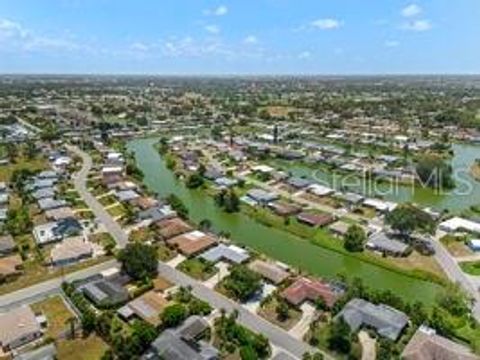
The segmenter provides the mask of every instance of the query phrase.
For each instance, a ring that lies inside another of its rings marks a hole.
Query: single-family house
[[[279,199],[279,195],[273,192],[268,192],[264,190],[260,189],[253,189],[249,191],[248,190],[247,197],[248,197],[257,203],[263,205],[265,205],[269,203]]]
[[[208,331],[209,327],[208,322],[199,316],[191,316],[185,321],[183,325],[176,329],[170,329],[163,331],[151,345],[150,349],[142,356],[142,360],[162,359],[165,360],[220,360],[220,354],[218,350],[206,341],[201,340],[202,336]]]
[[[114,306],[125,302],[129,299],[129,295],[127,290],[118,282],[113,280],[105,279],[100,279],[88,283],[82,286],[81,289],[85,296],[97,306]]]
[[[467,346],[458,343],[439,335],[432,329],[425,326],[420,326],[403,350],[401,358],[405,360],[479,360],[480,357],[472,352]]]
[[[17,254],[13,254],[15,255],[11,255],[4,257],[0,257],[0,279],[3,280],[15,277],[21,274],[23,270],[23,263],[22,258]]]
[[[311,213],[307,212],[303,212],[297,215],[297,220],[302,223],[306,224],[310,226],[319,227],[325,226],[332,223],[336,220],[334,216],[333,215],[324,213],[325,214]]]
[[[35,340],[43,336],[41,326],[34,313],[29,306],[21,306],[0,314],[0,347],[5,351],[10,351]]]
[[[187,256],[193,256],[217,244],[217,242],[215,238],[201,231],[195,230],[190,232],[176,236],[172,238],[166,240],[167,244],[176,248],[183,254]]]
[[[384,304],[374,304],[359,298],[354,298],[347,303],[338,316],[342,318],[348,324],[352,331],[356,332],[358,330],[363,327],[371,328],[375,330],[378,334],[391,340],[396,341],[405,327],[407,326],[409,319],[406,314],[396,309]]]
[[[220,244],[208,250],[201,254],[199,258],[215,263],[221,261],[226,261],[231,263],[238,264],[242,263],[246,261],[250,258],[248,251],[235,245],[230,245]]]
[[[154,224],[156,232],[161,238],[165,240],[182,234],[188,232],[192,231],[194,229],[190,225],[178,217],[163,219],[156,222]]]
[[[249,264],[248,263],[248,267],[252,270],[260,274],[264,278],[273,284],[277,285],[281,283],[290,277],[290,273],[274,263],[256,259]]]
[[[328,307],[332,307],[345,291],[340,287],[332,284],[328,282],[316,279],[309,279],[304,277],[300,277],[282,292],[281,296],[294,306],[300,306],[303,302],[308,301],[314,302],[318,299],[322,299]]]
[[[3,256],[10,254],[16,249],[16,244],[12,236],[8,234],[9,235],[6,235],[0,236],[0,257]]]
[[[61,199],[55,199],[50,197],[48,198],[41,198],[38,202],[38,206],[40,210],[45,211],[59,208],[64,207],[68,204],[65,200]]]
[[[408,253],[409,245],[405,243],[390,236],[384,232],[379,232],[370,236],[366,244],[366,247],[372,250],[379,251],[385,254],[388,254],[396,256],[404,256]]]
[[[159,293],[152,290],[145,293],[139,297],[131,301],[119,309],[117,312],[124,320],[129,321],[135,317],[139,318],[154,326],[158,326],[160,323],[160,315],[165,308],[170,303]]]
[[[83,259],[91,257],[93,254],[93,248],[91,243],[82,236],[75,236],[77,237],[68,238],[57,244],[53,248],[50,253],[51,262],[53,266],[62,266],[77,262]]]
[[[444,221],[439,224],[439,229],[447,232],[451,232],[464,231],[476,234],[480,234],[480,223],[475,222],[470,220],[458,217],[453,217]]]

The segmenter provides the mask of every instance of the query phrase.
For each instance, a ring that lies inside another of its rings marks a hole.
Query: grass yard
[[[85,338],[78,338],[71,340],[61,340],[56,343],[57,349],[57,358],[64,360],[74,360],[97,359],[101,359],[103,354],[108,350],[108,346],[101,338],[93,334]]]
[[[214,265],[214,264],[204,260],[196,258],[187,259],[178,265],[177,268],[178,269],[192,277],[198,280],[204,281],[210,278],[218,272],[218,269]]]
[[[474,253],[468,247],[465,243],[466,239],[465,237],[458,237],[451,235],[447,234],[440,239],[441,242],[454,257],[459,257],[471,255]]]
[[[41,171],[47,169],[48,163],[46,159],[42,157],[40,157],[33,159],[28,159],[24,157],[17,158],[15,163],[9,163],[8,165],[0,166],[0,181],[5,182],[9,182],[11,177],[13,173],[17,170],[25,169],[33,171]]]
[[[98,200],[103,206],[107,206],[115,203],[117,200],[115,196],[111,194],[107,194],[107,195],[99,197]]]
[[[284,320],[278,317],[276,309],[279,303],[277,297],[271,295],[262,306],[258,309],[258,314],[270,322],[286,330],[290,330],[300,319],[302,315],[301,311],[298,310],[293,307],[289,307],[289,317]]]
[[[54,296],[40,302],[31,305],[32,309],[35,313],[42,313],[46,316],[48,325],[46,333],[46,337],[50,337],[55,339],[69,329],[69,324],[66,322],[74,315],[66,305],[63,299],[59,296]]]
[[[142,228],[135,229],[130,232],[129,237],[129,241],[136,242],[145,242],[152,239],[152,233],[150,229],[146,227],[140,227]]]
[[[125,213],[125,209],[123,205],[119,203],[119,204],[113,206],[107,209],[107,211],[111,216],[116,217],[123,216]]]
[[[83,269],[103,262],[110,259],[110,257],[104,256],[93,259],[91,259],[60,269],[53,269],[43,266],[39,259],[31,258],[23,262],[24,270],[23,274],[14,280],[0,285],[0,295],[15,291],[27,287],[34,285],[41,282],[49,280],[56,277]]]
[[[160,261],[166,262],[174,258],[177,254],[178,253],[174,250],[170,249],[167,245],[161,243],[157,245],[157,249],[158,257]]]
[[[446,276],[430,257],[424,257],[418,254],[410,259],[401,259],[389,257],[385,258],[378,256],[372,252],[366,251],[359,253],[351,253],[344,249],[342,242],[326,229],[322,228],[315,228],[299,223],[294,217],[290,217],[288,221],[281,217],[274,214],[270,211],[265,209],[253,208],[245,205],[241,208],[245,213],[259,222],[265,225],[289,232],[318,246],[332,250],[347,256],[353,257],[363,261],[413,277],[443,284]]]
[[[476,275],[476,276],[480,275],[480,261],[469,261],[465,262],[460,262],[459,264],[462,270],[466,273],[472,275]]]

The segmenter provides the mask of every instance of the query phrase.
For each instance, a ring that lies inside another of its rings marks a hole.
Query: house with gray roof
[[[377,305],[359,298],[354,298],[348,302],[342,310],[337,316],[342,318],[348,324],[352,331],[357,332],[361,327],[373,328],[378,334],[391,340],[396,341],[405,327],[407,326],[409,319],[406,314],[396,309],[384,304],[379,304]]]
[[[253,189],[249,191],[248,190],[247,197],[248,197],[258,203],[261,204],[265,205],[269,203],[278,199],[279,195],[275,193],[271,192],[268,192],[261,189]]]
[[[208,322],[199,316],[191,316],[185,321],[183,325],[176,329],[170,329],[163,331],[151,345],[150,349],[142,356],[142,360],[157,360],[161,359],[166,360],[215,360],[220,359],[219,351],[214,347],[201,339],[209,327]]]
[[[372,250],[379,251],[383,253],[392,255],[397,256],[402,256],[406,255],[409,249],[409,245],[390,236],[384,232],[379,232],[374,234],[369,238],[367,242],[366,247]]]
[[[238,264],[242,263],[246,261],[250,258],[248,251],[237,246],[231,245],[219,244],[219,245],[204,252],[200,257],[205,260],[215,263],[224,260],[233,263]]]
[[[41,210],[44,211],[50,210],[58,208],[64,207],[68,204],[65,200],[61,199],[56,199],[49,197],[51,198],[43,198],[39,200],[38,201],[38,205]]]
[[[0,257],[11,253],[15,250],[16,246],[16,244],[12,236],[10,235],[3,235],[5,236],[0,236]]]
[[[38,200],[46,198],[52,198],[54,197],[56,192],[54,187],[46,187],[48,188],[44,188],[38,189],[31,194],[34,199]]]
[[[112,306],[120,304],[128,301],[129,297],[128,291],[120,284],[117,282],[104,279],[99,280],[88,283],[81,288],[85,296],[90,300],[97,306]]]

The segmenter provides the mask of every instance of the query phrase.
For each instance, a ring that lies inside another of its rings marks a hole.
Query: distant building
[[[303,212],[297,215],[297,220],[302,223],[312,226],[319,227],[325,226],[334,222],[336,218],[332,215],[328,214],[319,214],[313,213]]]

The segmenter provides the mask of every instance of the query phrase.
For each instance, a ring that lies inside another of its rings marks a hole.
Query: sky
[[[480,0],[233,0],[229,1],[203,0],[0,0],[0,73],[165,74],[181,75],[224,74],[435,74],[440,73],[463,74],[480,74]]]

